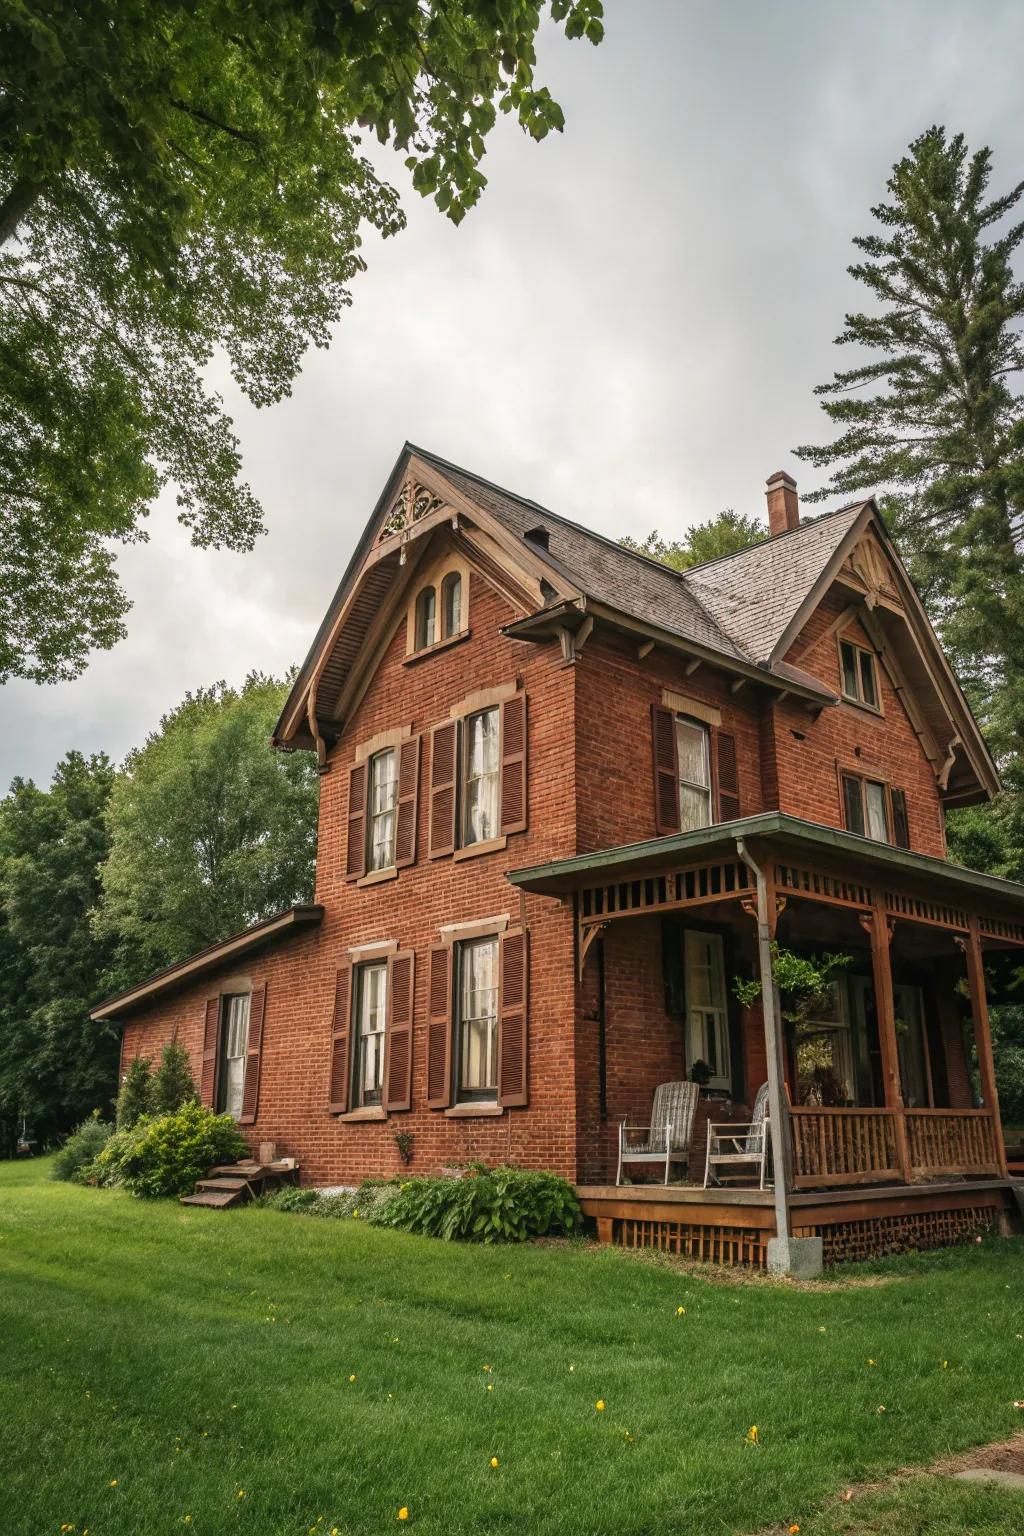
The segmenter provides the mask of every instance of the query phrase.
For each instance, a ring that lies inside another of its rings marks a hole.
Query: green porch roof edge
[[[965,892],[972,891],[1024,909],[1024,884],[975,871],[931,856],[892,847],[840,829],[808,821],[781,812],[771,811],[676,834],[620,846],[507,872],[507,879],[518,888],[543,894],[562,895],[577,887],[580,876],[600,876],[603,872],[651,869],[670,866],[683,857],[735,843],[736,839],[768,839],[778,844],[835,851],[894,875],[900,873],[925,878]]]

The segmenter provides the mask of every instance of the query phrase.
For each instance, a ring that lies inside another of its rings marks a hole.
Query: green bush
[[[289,1186],[262,1197],[260,1203],[268,1208],[293,1213],[333,1219],[355,1218],[375,1221],[381,1211],[398,1191],[399,1187],[395,1180],[368,1179],[356,1189],[324,1194],[314,1189]]]
[[[130,1063],[121,1083],[116,1106],[116,1125],[119,1132],[131,1129],[143,1115],[151,1113],[153,1109],[153,1078],[151,1073],[152,1061],[150,1057],[137,1057]]]
[[[164,1047],[160,1063],[151,1079],[152,1112],[159,1115],[173,1112],[185,1104],[197,1100],[198,1095],[192,1075],[189,1055],[180,1044],[173,1042]]]
[[[137,1196],[148,1198],[174,1196],[191,1192],[196,1181],[216,1164],[235,1161],[247,1152],[247,1144],[230,1115],[218,1115],[193,1100],[166,1116],[144,1116],[129,1130],[115,1132],[88,1170],[100,1183],[121,1185]]]
[[[368,1220],[428,1236],[481,1242],[522,1241],[535,1236],[575,1231],[580,1221],[580,1205],[571,1185],[556,1175],[501,1166],[491,1170],[473,1168],[462,1178],[421,1178],[402,1183],[377,1212],[368,1215]]]
[[[79,1124],[57,1152],[51,1168],[51,1178],[63,1181],[76,1179],[96,1158],[104,1148],[114,1131],[113,1125],[102,1120],[98,1110]]]
[[[259,1204],[267,1208],[287,1212],[304,1212],[319,1199],[316,1189],[288,1185],[269,1194],[260,1197]]]

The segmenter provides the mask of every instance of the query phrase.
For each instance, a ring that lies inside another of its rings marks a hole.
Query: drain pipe
[[[769,919],[767,882],[764,873],[752,857],[743,838],[736,838],[737,854],[754,876],[756,887],[758,952],[763,1016],[766,1042],[769,1113],[769,1127],[773,1156],[775,1211],[777,1235],[775,1246],[769,1242],[769,1269],[793,1273],[794,1241],[790,1234],[787,1197],[789,1160],[787,1139],[788,1117],[783,1088],[782,1040],[776,990],[773,976],[771,946],[772,934]],[[820,1240],[811,1240],[817,1244],[820,1252]]]

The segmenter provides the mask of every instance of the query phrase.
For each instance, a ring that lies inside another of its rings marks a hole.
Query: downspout
[[[751,855],[743,837],[736,838],[737,854],[754,876],[756,887],[758,952],[767,1061],[769,1116],[769,1132],[772,1146],[774,1178],[773,1183],[777,1238],[788,1245],[790,1237],[788,1205],[788,1115],[783,1090],[782,1043],[771,955],[772,932],[769,920],[767,882],[764,874]]]

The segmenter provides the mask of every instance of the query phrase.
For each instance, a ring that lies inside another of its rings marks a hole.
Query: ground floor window
[[[358,966],[356,970],[356,990],[353,1091],[352,1101],[355,1108],[378,1106],[382,1103],[386,1030],[388,966],[386,962]]]
[[[800,1103],[836,1106],[855,1103],[857,1098],[853,1043],[845,978],[840,978],[830,984],[826,1001],[797,1027],[796,1056]]]
[[[250,996],[246,993],[225,996],[222,1002],[221,1049],[218,1096],[218,1110],[239,1119],[241,1115],[248,1039]]]
[[[462,942],[457,949],[457,965],[456,1072],[457,1096],[461,1101],[496,1100],[498,1085],[498,938],[491,937]]]
[[[731,1075],[726,985],[722,937],[717,934],[686,930],[684,943],[688,1046],[689,1065],[702,1060],[711,1070],[708,1086],[727,1088],[731,1085]]]

